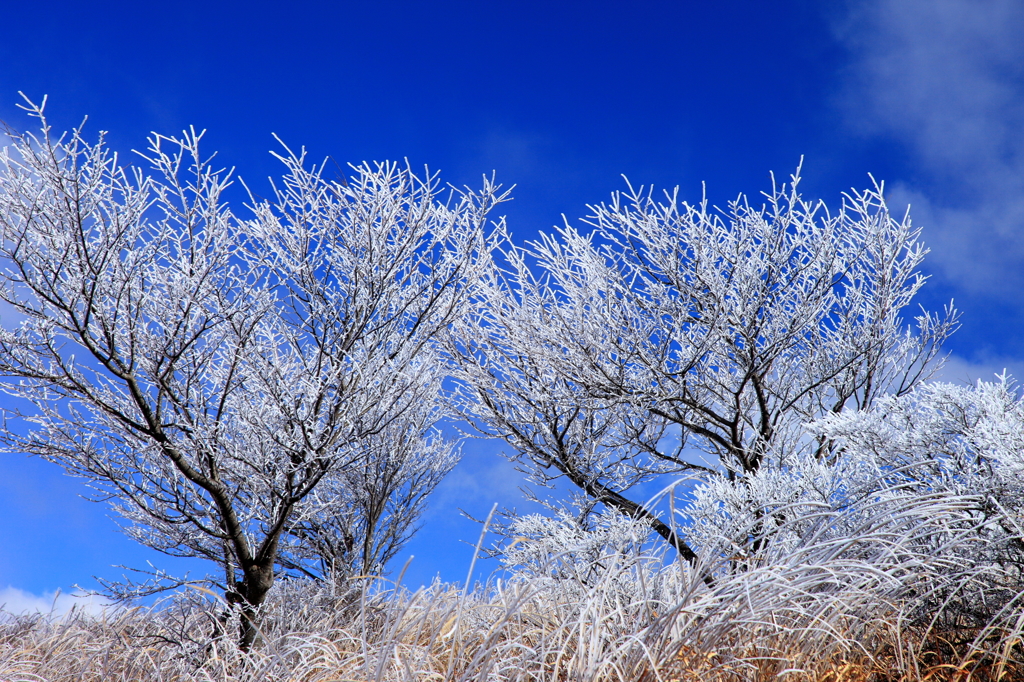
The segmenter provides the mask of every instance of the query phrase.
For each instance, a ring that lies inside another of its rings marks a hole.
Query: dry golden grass
[[[0,681],[91,682],[129,680],[143,682],[225,682],[267,680],[298,682],[498,680],[625,682],[721,682],[760,681],[883,682],[1024,680],[1020,617],[1011,610],[985,628],[941,628],[908,623],[904,605],[888,604],[863,618],[843,610],[844,600],[831,600],[832,609],[798,608],[796,597],[773,612],[762,610],[755,585],[748,584],[746,607],[721,601],[730,592],[724,587],[699,590],[679,581],[659,586],[677,600],[671,605],[663,596],[627,601],[600,588],[581,601],[577,592],[533,589],[529,584],[496,585],[467,592],[440,583],[414,593],[353,590],[341,596],[311,585],[282,586],[264,613],[262,642],[247,655],[235,647],[230,623],[222,627],[220,605],[185,595],[158,609],[109,611],[101,617],[74,612],[58,620],[42,616],[6,616],[0,624]]]

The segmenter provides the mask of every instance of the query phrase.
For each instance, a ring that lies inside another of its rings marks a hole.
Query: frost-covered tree
[[[956,326],[956,312],[916,317],[916,329],[909,328],[901,314],[925,280],[918,270],[925,251],[908,216],[897,220],[888,211],[881,186],[847,195],[836,213],[800,197],[798,172],[789,185],[773,186],[760,207],[741,196],[722,211],[679,201],[677,189],[660,200],[643,187],[613,194],[610,203],[592,206],[588,233],[568,225],[521,248],[509,246],[481,284],[474,312],[447,341],[447,352],[460,384],[459,403],[465,416],[483,432],[509,442],[519,462],[538,483],[564,477],[596,502],[645,521],[688,560],[696,561],[697,551],[629,489],[664,474],[681,474],[707,480],[723,469],[728,480],[743,480],[758,473],[770,456],[828,455],[828,441],[808,438],[803,425],[829,414],[870,407],[880,396],[905,394],[931,375],[942,342]]]
[[[301,539],[332,530],[330,519],[353,501],[375,509],[411,486],[421,496],[451,465],[451,450],[430,433],[439,412],[437,362],[431,357],[430,340],[464,309],[468,283],[478,278],[488,212],[502,197],[492,182],[442,201],[436,175],[420,178],[398,164],[358,165],[349,179],[329,180],[301,154],[283,153],[285,173],[267,201],[250,194],[249,218],[238,218],[223,199],[232,173],[219,171],[200,153],[200,134],[191,131],[178,138],[154,135],[142,157],[151,169],[125,166],[102,142],[89,143],[79,129],[57,138],[46,122],[41,105],[26,107],[43,124],[39,134],[14,134],[0,157],[0,296],[8,304],[0,340],[1,389],[19,400],[28,431],[10,424],[1,437],[6,450],[40,455],[88,481],[124,517],[128,535],[166,554],[206,558],[224,568],[219,584],[243,612],[243,647],[256,637],[252,617],[272,586],[279,566],[300,565],[310,557]],[[372,527],[386,514],[363,518],[364,563],[384,558]],[[407,460],[422,445],[420,469],[394,472],[391,462]],[[399,522],[382,546],[399,542],[408,525]]]

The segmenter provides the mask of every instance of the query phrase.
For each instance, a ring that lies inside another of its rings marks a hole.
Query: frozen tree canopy
[[[143,159],[149,168],[127,167],[102,142],[89,143],[81,130],[54,136],[39,105],[26,108],[43,125],[39,134],[16,135],[0,157],[0,226],[2,230],[0,292],[10,311],[0,337],[0,372],[5,392],[21,400],[30,429],[5,430],[5,447],[56,461],[114,502],[132,538],[166,553],[207,558],[224,569],[220,583],[229,597],[249,609],[262,603],[279,567],[322,574],[343,564],[370,569],[378,566],[404,537],[424,495],[454,463],[452,447],[433,430],[443,411],[438,395],[441,379],[429,340],[464,312],[468,284],[478,279],[488,245],[487,214],[504,197],[493,183],[443,199],[436,175],[419,176],[396,164],[358,165],[349,179],[331,181],[287,149],[280,158],[286,170],[268,201],[251,196],[246,216],[237,215],[223,199],[232,173],[218,170],[200,150],[200,134],[190,130],[180,138],[153,135]],[[341,515],[360,506],[367,516],[349,524]],[[327,542],[324,534],[344,525],[341,542]]]

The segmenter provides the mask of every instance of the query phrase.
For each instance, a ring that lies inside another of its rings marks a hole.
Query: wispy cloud
[[[522,486],[526,484],[524,475],[515,469],[515,465],[499,454],[503,450],[508,451],[508,447],[495,441],[481,440],[471,440],[464,447],[464,458],[439,487],[431,501],[431,509],[439,513],[450,514],[452,509],[460,508],[474,515],[485,516],[493,503],[498,503],[499,508],[521,506],[523,502]]]
[[[107,600],[99,596],[85,593],[77,590],[70,593],[58,591],[38,595],[10,586],[0,590],[0,611],[17,615],[36,613],[49,614],[59,618],[72,611],[100,616],[107,610],[117,607]]]
[[[909,152],[916,177],[890,188],[891,205],[911,203],[914,222],[925,226],[925,239],[934,249],[929,261],[951,282],[971,290],[1000,295],[1015,294],[1024,282],[1024,153],[1024,9],[1020,0],[860,0],[836,27],[837,36],[852,52],[841,101],[849,126],[866,135],[885,135]]]
[[[997,381],[997,376],[1004,373],[1018,381],[1024,376],[1024,363],[1021,359],[983,354],[971,361],[955,355],[949,357],[943,367],[933,378],[937,381],[968,385],[973,385],[979,380],[987,382]]]

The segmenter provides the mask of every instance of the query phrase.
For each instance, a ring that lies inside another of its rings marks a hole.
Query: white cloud
[[[66,616],[73,608],[76,613],[85,613],[98,616],[113,608],[118,608],[109,601],[96,595],[87,594],[79,590],[69,593],[58,591],[38,595],[10,586],[0,590],[0,611],[16,615],[36,613],[49,614],[58,617]]]
[[[847,71],[842,106],[850,127],[864,134],[888,136],[907,148],[920,175],[914,184],[896,184],[890,197],[894,209],[911,202],[915,223],[925,225],[925,239],[933,248],[929,262],[954,283],[975,291],[1008,295],[1024,282],[1024,149],[1024,4],[1016,0],[861,0],[836,28],[838,37],[851,49],[853,59]]]
[[[993,356],[983,356],[975,360],[968,360],[952,354],[948,359],[942,370],[932,378],[937,381],[969,385],[973,385],[979,380],[990,382],[996,381],[997,375],[1001,375],[1004,371],[1019,383],[1024,379],[1024,361],[1012,358]]]
[[[463,459],[440,485],[430,501],[430,508],[439,512],[448,513],[457,507],[479,514],[482,509],[484,515],[495,501],[500,507],[521,505],[523,498],[520,488],[525,484],[525,476],[515,469],[515,465],[498,453],[509,448],[495,441],[473,440],[464,445],[465,453]]]

